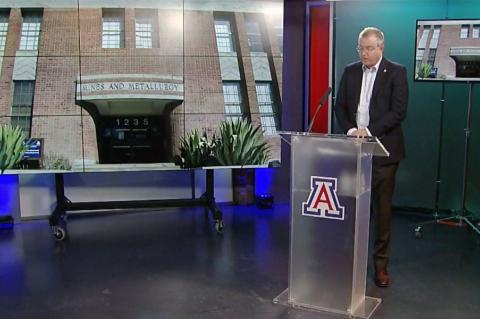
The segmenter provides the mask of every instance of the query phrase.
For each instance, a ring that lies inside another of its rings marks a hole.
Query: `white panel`
[[[20,194],[20,203],[21,217],[24,218],[43,216],[48,216],[52,212],[56,205],[55,188],[55,179],[53,174],[37,174],[33,175],[19,174]]]
[[[270,69],[268,59],[266,53],[252,53],[251,56],[252,65],[254,76],[255,81],[272,81]]]
[[[221,168],[219,169],[215,169],[214,174],[214,195],[216,203],[228,202],[232,202],[233,198],[232,193],[232,181],[231,174],[232,170],[229,168]],[[206,190],[205,186],[206,174],[205,170],[195,170],[195,191],[197,197],[203,194]]]
[[[13,74],[13,80],[35,80],[36,76],[37,52],[38,51],[17,51],[17,54],[15,60]]]
[[[74,202],[137,200],[172,199],[179,198],[191,198],[190,171],[163,171],[159,172],[149,171],[143,172],[115,172],[93,173],[72,173],[64,174],[65,188],[65,196]],[[22,218],[42,217],[49,216],[56,206],[55,183],[55,174],[20,174],[20,206]],[[231,185],[231,169],[220,169],[215,171],[215,196],[216,202],[232,202]],[[197,199],[205,190],[205,173],[201,170],[196,170],[195,190]]]
[[[234,54],[233,52],[233,56],[224,56],[225,53],[222,53],[222,56],[220,56],[220,61],[221,73],[222,81],[240,81],[241,79],[239,70],[238,59],[235,52]]]

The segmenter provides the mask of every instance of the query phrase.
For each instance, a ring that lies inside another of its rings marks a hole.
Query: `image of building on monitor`
[[[480,81],[480,20],[417,20],[415,68],[415,80],[465,81]]]
[[[3,0],[0,5],[0,125],[8,124],[20,127],[28,138],[41,139],[44,155],[41,168],[51,167],[48,162],[65,162],[75,171],[149,168],[157,164],[157,168],[178,166],[178,158],[182,153],[182,141],[198,132],[212,139],[219,134],[221,124],[243,119],[259,130],[262,140],[269,145],[269,162],[280,162],[280,138],[277,133],[280,127],[283,56],[283,0],[256,0],[255,5],[229,0],[196,1],[168,0],[160,1],[138,0],[131,3],[105,0],[85,1]]]

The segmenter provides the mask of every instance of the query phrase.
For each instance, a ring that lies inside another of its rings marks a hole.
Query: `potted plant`
[[[247,119],[241,120],[229,120],[221,123],[219,127],[219,137],[214,135],[209,139],[205,131],[201,136],[198,130],[193,130],[181,139],[180,154],[177,158],[177,163],[185,168],[189,168],[220,165],[223,166],[236,166],[263,165],[267,163],[270,155],[269,145],[264,141],[259,127],[254,127]],[[233,201],[237,204],[252,204],[255,200],[255,191],[254,168],[233,168],[232,174]]]
[[[19,201],[18,178],[18,174],[4,174],[5,170],[13,168],[20,162],[25,152],[29,146],[29,141],[25,142],[26,137],[21,128],[8,125],[2,125],[0,128],[0,198],[2,199],[0,202],[0,224],[12,224],[14,213],[19,212]]]
[[[221,123],[219,129],[220,133],[219,140],[214,150],[215,157],[218,161],[220,165],[229,166],[263,165],[267,163],[270,155],[270,150],[268,144],[264,141],[259,127],[254,127],[249,120],[244,119],[242,120],[229,120]],[[233,200],[234,204],[253,204],[255,201],[255,172],[253,168],[238,168],[232,169],[232,178]]]
[[[419,77],[420,79],[424,78],[428,78],[430,76],[432,69],[432,65],[427,63],[423,63],[425,64],[421,64],[418,70],[417,76],[417,80]]]
[[[205,131],[201,136],[198,130],[194,129],[181,138],[181,144],[179,150],[181,155],[176,159],[179,165],[184,168],[191,168],[207,166],[219,165],[214,156],[214,150],[219,140],[214,136],[209,140]]]

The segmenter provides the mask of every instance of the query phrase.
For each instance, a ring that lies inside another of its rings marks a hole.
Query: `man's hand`
[[[357,137],[358,138],[364,138],[369,136],[369,135],[366,129],[364,128],[359,128],[361,129],[357,129],[354,133]]]
[[[370,136],[368,133],[367,129],[363,128],[358,128],[360,129],[355,128],[351,128],[347,133],[348,136],[355,136],[358,138],[362,138]]]

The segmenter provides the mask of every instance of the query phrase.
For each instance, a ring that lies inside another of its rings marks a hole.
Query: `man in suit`
[[[336,98],[335,111],[338,120],[346,134],[359,137],[377,136],[390,153],[390,157],[374,158],[372,172],[372,195],[371,199],[373,215],[375,222],[375,241],[374,250],[375,282],[378,287],[387,287],[390,283],[390,277],[387,269],[389,258],[389,249],[392,206],[392,200],[395,182],[395,176],[400,160],[404,159],[405,155],[404,139],[401,124],[406,115],[408,100],[408,87],[405,67],[401,65],[390,61],[383,57],[384,47],[384,36],[382,31],[376,28],[368,27],[361,31],[359,35],[357,51],[361,60],[345,67]]]

